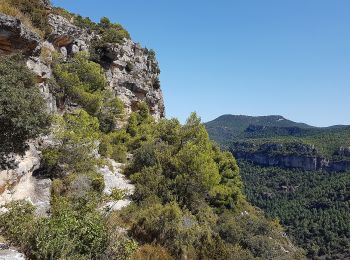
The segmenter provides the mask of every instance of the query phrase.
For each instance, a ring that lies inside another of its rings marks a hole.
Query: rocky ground
[[[111,159],[108,159],[110,166],[105,166],[99,169],[99,170],[104,177],[105,185],[104,193],[107,195],[110,195],[113,189],[125,190],[126,196],[121,200],[116,201],[112,200],[108,201],[103,204],[101,208],[105,211],[109,212],[110,211],[120,210],[122,208],[128,206],[131,202],[130,195],[134,194],[133,193],[135,188],[125,176],[121,173],[123,168],[126,164],[118,163]]]

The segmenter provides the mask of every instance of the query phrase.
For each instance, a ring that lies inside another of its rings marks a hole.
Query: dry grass
[[[44,33],[38,29],[34,27],[30,19],[30,18],[25,15],[19,10],[8,1],[10,0],[0,0],[0,13],[3,13],[7,15],[15,17],[21,20],[22,23],[30,30],[36,33],[42,38],[44,37]]]
[[[4,237],[0,235],[0,243],[6,243],[7,242],[5,238]]]
[[[21,13],[17,8],[13,6],[6,0],[0,0],[0,12],[10,16],[20,17]]]
[[[41,61],[43,61],[44,64],[48,65],[52,64],[53,59],[52,54],[52,52],[50,48],[43,46],[41,49],[40,57]]]
[[[0,194],[1,194],[6,190],[7,186],[7,184],[3,184],[5,185],[0,185]]]

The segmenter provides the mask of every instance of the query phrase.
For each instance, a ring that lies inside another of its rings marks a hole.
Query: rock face
[[[158,63],[153,52],[129,40],[125,40],[122,44],[107,44],[104,55],[108,60],[107,64],[104,64],[109,87],[125,104],[127,115],[136,109],[138,103],[144,101],[149,105],[151,113],[155,119],[159,119],[165,116],[165,111],[163,97],[159,81],[159,68]],[[56,50],[66,59],[77,52],[89,50],[92,41],[100,36],[90,31],[79,28],[62,16],[51,13],[48,20],[52,30],[46,41],[41,40],[39,36],[24,26],[19,19],[2,14],[0,14],[0,50],[9,53],[13,52],[17,50],[29,54],[27,65],[37,75],[38,83],[46,83],[51,77],[52,72],[50,65],[52,58],[50,53]],[[51,95],[47,93],[48,85],[45,84],[41,87],[47,99],[49,108],[51,112],[55,112],[54,106],[56,105]]]
[[[49,37],[50,41],[53,42],[54,45],[58,47],[65,47],[71,44],[74,40],[82,35],[83,31],[79,28],[71,23],[65,18],[61,16],[53,14],[49,14],[49,23],[52,29],[52,31]]]
[[[0,245],[0,259],[3,260],[25,260],[25,258],[24,254],[21,253],[16,250],[17,249],[11,248],[6,248],[2,249]]]
[[[53,14],[49,14],[49,23],[52,29],[49,39],[55,46],[59,48],[59,49],[63,47],[70,50],[74,52],[87,50],[91,40],[96,36],[81,29],[73,24],[65,18],[59,15]]]
[[[30,148],[23,157],[17,156],[16,160],[17,162],[17,167],[13,169],[1,171],[0,174],[0,206],[2,206],[9,202],[16,200],[29,200],[36,208],[36,215],[45,216],[50,209],[51,185],[51,179],[39,179],[33,176],[33,172],[39,168],[40,164],[40,151],[39,153],[36,146],[34,143],[30,144]]]
[[[350,147],[340,147],[336,153],[335,153],[336,155],[350,157]]]
[[[16,51],[21,51],[28,54],[32,53],[40,43],[40,37],[36,33],[32,31],[24,25],[19,19],[0,13],[0,50],[3,52],[8,53]]]
[[[109,86],[115,95],[121,98],[125,105],[127,114],[129,114],[137,108],[137,103],[144,101],[149,105],[151,114],[157,119],[164,117],[165,111],[163,97],[159,81],[159,67],[153,52],[141,47],[140,45],[130,40],[126,40],[121,44],[107,44],[104,51],[104,58],[108,60],[104,65]],[[92,41],[100,36],[79,28],[66,19],[58,15],[49,14],[49,22],[52,28],[52,32],[49,39],[53,44],[65,58],[80,51],[85,51],[89,49]]]
[[[234,150],[230,150],[237,159],[243,159],[254,163],[259,165],[268,166],[273,166],[285,168],[297,168],[308,171],[314,171],[323,170],[331,172],[341,172],[350,171],[350,161],[335,161],[329,160],[323,157],[318,156],[288,155],[275,154],[271,154],[260,152],[253,152]]]
[[[110,87],[124,103],[129,114],[137,108],[137,103],[144,101],[149,105],[151,114],[157,119],[164,117],[165,112],[162,92],[159,83],[159,74],[160,72],[158,64],[153,55],[153,53],[143,48],[138,44],[136,44],[130,40],[126,40],[124,44],[120,45],[117,44],[109,45],[105,54],[111,61],[110,65],[106,72],[107,77]]]

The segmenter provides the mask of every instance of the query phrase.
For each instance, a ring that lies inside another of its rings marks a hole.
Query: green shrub
[[[7,205],[8,212],[0,215],[0,229],[2,234],[10,241],[14,243],[26,252],[28,250],[30,250],[30,245],[32,242],[32,233],[34,232],[35,228],[34,208],[31,203],[24,201],[17,201],[11,203]]]
[[[125,197],[126,193],[126,191],[124,190],[119,189],[115,188],[113,188],[111,193],[110,198],[116,201],[121,200]]]
[[[86,29],[90,31],[90,32],[98,29],[97,24],[91,21],[90,18],[86,17],[83,17],[79,15],[76,15],[74,18],[74,24],[79,27],[83,29]]]
[[[116,161],[121,163],[125,163],[127,160],[127,148],[126,146],[121,144],[122,145],[113,145],[112,148],[112,154],[111,152],[110,158]]]
[[[97,116],[98,116],[100,123],[100,130],[103,132],[107,133],[112,131],[116,129],[118,125],[118,121],[120,121],[124,119],[124,103],[117,97],[112,97],[114,96],[110,93],[106,91],[104,94],[104,98],[103,103],[101,107]]]
[[[69,21],[73,18],[74,18],[74,14],[73,14],[69,12],[65,9],[60,7],[53,7],[52,10],[53,13],[61,16],[65,18]]]
[[[114,131],[109,133],[102,136],[101,141],[99,147],[99,152],[102,156],[107,157],[113,159],[118,162],[125,163],[127,159],[127,145],[130,139],[130,138],[127,133],[123,130],[116,130]]]
[[[53,71],[56,80],[58,84],[64,90],[65,96],[71,98],[75,102],[76,102],[89,112],[89,113],[94,115],[98,113],[103,103],[103,95],[101,91],[105,89],[106,83],[106,79],[103,71],[100,65],[88,60],[88,54],[80,51],[70,62],[66,63],[56,64]]]
[[[94,172],[92,173],[91,173],[89,177],[91,178],[92,186],[92,187],[96,192],[101,193],[103,192],[105,186],[104,179],[104,178],[100,173]]]
[[[66,113],[63,117],[57,115],[54,119],[55,128],[54,129],[54,139],[56,143],[55,147],[50,147],[43,150],[43,157],[41,174],[45,174],[51,177],[63,177],[67,172],[80,173],[85,173],[90,171],[94,172],[99,161],[94,155],[98,147],[98,141],[100,136],[98,120],[94,117],[91,117],[86,111],[79,109],[70,114]]]
[[[157,245],[145,244],[146,245],[142,245],[132,256],[131,259],[134,260],[148,259],[159,260],[172,260],[174,259],[165,248],[162,247]]]
[[[106,17],[102,17],[100,20],[99,27],[100,31],[102,34],[102,42],[109,43],[122,43],[124,39],[130,39],[130,35],[129,34],[120,24],[116,23],[111,23],[109,19]]]
[[[35,243],[33,253],[38,259],[54,259],[67,258],[81,256],[96,258],[102,255],[106,247],[108,236],[105,222],[101,215],[97,211],[93,210],[86,212],[75,211],[67,200],[62,198],[53,201],[53,215],[49,218],[39,220],[38,227],[39,227],[35,235]]]
[[[0,59],[0,148],[1,146],[0,154],[13,152],[18,153],[24,153],[26,146],[26,141],[37,136],[45,131],[50,122],[45,102],[39,90],[36,86],[34,76],[31,71],[27,68],[21,56],[5,56]]]
[[[83,25],[88,24],[87,26],[101,35],[101,39],[96,39],[92,42],[90,51],[92,55],[91,54],[91,59],[99,63],[104,62],[110,62],[110,59],[105,55],[107,44],[122,44],[125,39],[130,39],[129,33],[119,24],[111,23],[109,19],[105,17],[101,18],[101,19],[99,24],[90,24],[89,21],[84,21]]]
[[[113,96],[111,92],[106,90],[107,81],[102,67],[98,64],[89,60],[89,54],[82,52],[80,52],[68,62],[55,64],[54,69],[55,82],[53,82],[52,86],[60,86],[62,90],[55,89],[54,93],[57,93],[61,99],[70,99],[81,106],[91,115],[98,117],[101,131],[108,133],[117,127],[119,120],[122,120],[124,116],[124,103],[118,98]]]

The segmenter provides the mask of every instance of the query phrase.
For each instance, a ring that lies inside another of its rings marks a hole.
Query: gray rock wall
[[[331,172],[341,172],[350,171],[350,161],[335,161],[329,160],[325,158],[317,156],[304,156],[282,155],[271,155],[266,153],[256,152],[248,152],[244,151],[230,150],[237,159],[243,159],[254,163],[259,165],[268,166],[273,166],[285,168],[297,168],[308,171],[314,171],[323,170]]]
[[[151,113],[155,119],[159,119],[165,116],[165,110],[162,91],[159,82],[159,75],[160,71],[157,61],[146,48],[143,48],[138,44],[130,40],[126,40],[121,44],[107,44],[104,54],[109,62],[102,64],[105,69],[109,87],[115,95],[121,98],[125,105],[127,115],[136,110],[137,102],[146,102],[149,106]],[[51,42],[56,48],[65,58],[80,51],[89,50],[91,43],[93,39],[99,38],[99,35],[80,29],[64,18],[58,15],[49,15],[49,22],[53,29],[49,38]]]

